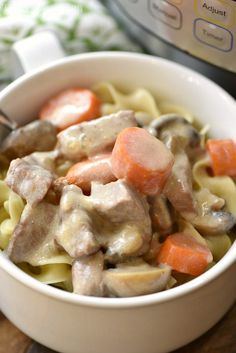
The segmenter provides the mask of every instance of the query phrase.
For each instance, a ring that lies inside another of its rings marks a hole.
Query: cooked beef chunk
[[[32,165],[22,159],[17,159],[12,161],[9,168],[6,179],[6,183],[10,188],[24,199],[33,207],[43,200],[49,189],[52,183],[53,179],[52,173],[45,169],[41,167],[36,165]]]
[[[84,157],[94,155],[104,151],[108,148],[112,148],[118,134],[125,128],[135,126],[137,125],[133,111],[119,111],[119,112],[90,121],[75,125],[63,131],[58,135],[59,147],[63,155],[67,158],[76,161],[80,161]]]
[[[95,254],[88,256],[82,257],[74,261],[72,267],[72,275],[73,291],[78,294],[84,295],[97,296],[104,296],[103,274],[104,260],[104,254],[100,251]]]
[[[56,171],[56,161],[58,157],[59,153],[57,150],[52,150],[54,151],[44,152],[35,152],[28,155],[22,159],[32,165],[37,165],[45,169],[51,171],[49,172],[55,173]]]
[[[14,231],[8,247],[7,252],[11,260],[16,263],[27,262],[32,265],[35,266],[46,264],[50,262],[50,259],[61,253],[55,242],[55,237],[57,230],[59,218],[58,217],[58,207],[43,201],[33,208],[29,205],[26,205],[21,216],[20,222],[19,222]]]
[[[56,143],[57,139],[56,134],[57,134],[56,129],[50,122],[46,121],[36,120],[22,127],[16,129],[11,132],[3,142],[0,149],[6,156],[12,159],[19,157],[23,157],[33,152],[40,151],[49,151],[53,149]]]
[[[168,180],[164,188],[164,194],[173,206],[175,210],[182,214],[182,213],[186,213],[190,214],[197,215],[196,206],[195,201],[193,197],[192,176],[191,166],[189,162],[188,158],[185,152],[181,148],[174,155],[175,157],[175,161],[173,166],[171,175]]]
[[[95,234],[89,212],[89,198],[83,195],[81,189],[74,185],[64,186],[60,203],[60,217],[61,221],[57,236],[57,241],[66,251],[72,258],[76,258],[94,253],[100,248],[100,246],[96,239]]]
[[[147,251],[151,238],[151,222],[149,214],[149,207],[145,197],[129,186],[123,181],[120,180],[104,185],[96,183],[92,183],[91,199],[94,209],[100,217],[107,222],[108,226],[110,222],[110,235],[105,235],[108,233],[99,232],[99,239],[103,246],[107,249],[106,258],[110,261],[115,263],[130,256],[141,255]]]

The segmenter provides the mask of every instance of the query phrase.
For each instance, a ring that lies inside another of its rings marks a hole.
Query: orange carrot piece
[[[170,151],[165,146],[162,142],[150,134],[145,129],[135,127],[131,127],[123,130],[118,136],[112,152],[111,163],[112,161],[112,170],[115,176],[119,179],[125,179],[128,183],[132,185],[139,191],[144,194],[150,195],[155,194],[163,189],[165,183],[170,174],[174,162],[174,158]]]
[[[82,88],[73,88],[62,91],[58,94],[50,99],[42,108],[39,114],[40,119],[45,120],[49,120],[57,127],[58,131],[64,130],[70,126],[78,123],[96,118],[100,116],[101,103],[98,97],[90,90]]]
[[[212,255],[208,247],[200,243],[194,238],[190,235],[183,233],[174,233],[176,234],[169,235],[162,245],[157,257],[157,262],[160,263],[169,265],[172,269],[182,273],[191,274],[189,275],[197,276],[201,274],[206,270],[207,266],[213,259]]]
[[[81,188],[85,193],[89,193],[91,188],[91,182],[96,181],[105,184],[116,180],[116,178],[112,172],[111,167],[110,158],[110,154],[105,155],[97,156],[96,157],[79,162],[72,166],[65,177],[69,184],[75,184]]]
[[[206,147],[208,151],[211,158],[213,173],[217,176],[225,175],[232,176],[236,177],[236,146],[233,140],[229,139],[209,139],[207,142]]]

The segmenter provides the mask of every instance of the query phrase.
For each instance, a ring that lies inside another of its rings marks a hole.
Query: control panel
[[[194,56],[230,71],[236,72],[236,1],[232,0],[133,0],[115,0],[122,11],[131,20],[153,35]]]

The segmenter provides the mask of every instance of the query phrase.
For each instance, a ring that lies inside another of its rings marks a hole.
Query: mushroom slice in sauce
[[[173,224],[173,219],[174,215],[172,215],[168,206],[166,197],[163,195],[157,195],[149,198],[150,208],[150,212],[152,223],[154,230],[159,232],[160,234],[164,235],[169,234],[172,232]]]
[[[191,167],[187,157],[184,151],[182,151],[175,154],[175,162],[172,169],[172,173],[164,188],[164,194],[168,199],[176,210],[180,213],[182,217],[191,223],[204,235],[212,235],[225,233],[235,225],[235,219],[231,213],[222,210],[218,207],[223,206],[222,200],[209,193],[201,194],[195,197],[192,187],[192,178]],[[204,203],[203,199],[204,194],[206,198]],[[207,197],[209,202],[207,207]]]
[[[171,150],[175,157],[174,165],[172,169],[172,173],[166,184],[163,192],[175,209],[175,210],[181,214],[183,218],[187,220],[191,223],[203,234],[215,235],[216,234],[222,234],[232,228],[235,222],[233,215],[225,211],[213,211],[209,206],[207,210],[203,208],[206,204],[202,200],[198,200],[194,197],[192,183],[192,171],[188,156],[186,152],[188,147],[194,148],[198,146],[200,139],[194,128],[182,118],[174,117],[176,116],[165,116],[159,121],[157,121],[155,126],[161,139]],[[203,207],[198,207],[200,203]]]
[[[220,198],[215,195],[210,193],[208,189],[204,188],[197,192],[194,192],[194,196],[197,202],[198,208],[198,216],[191,219],[190,218],[190,222],[195,226],[197,230],[204,235],[214,235],[221,234],[225,233],[233,227],[235,223],[235,219],[233,215],[229,212],[221,209],[225,206],[225,201],[221,198]]]
[[[63,131],[58,135],[59,147],[63,155],[69,159],[76,161],[80,160],[84,157],[92,156],[104,151],[108,148],[112,148],[118,134],[124,129],[128,127],[137,126],[137,123],[135,119],[134,112],[130,111],[119,111],[119,112],[99,118],[95,120],[74,125]]]
[[[60,203],[60,213],[61,223],[56,238],[59,245],[61,245],[72,258],[77,258],[81,256],[89,255],[98,251],[100,246],[97,241],[90,216],[89,211],[91,207],[89,197],[84,196],[80,188],[74,185],[64,186]]]
[[[183,213],[197,216],[196,204],[193,197],[192,178],[192,173],[190,164],[187,156],[185,152],[181,149],[176,153],[174,154],[175,158],[175,161],[173,166],[171,175],[168,180],[164,188],[164,194],[173,206],[175,210],[182,214]]]
[[[99,297],[104,295],[103,275],[104,259],[104,254],[100,251],[95,254],[77,259],[73,262],[72,269],[72,274],[73,292],[79,294],[84,295],[95,296],[99,296]]]
[[[149,244],[143,236],[143,231],[140,226],[135,224],[126,223],[123,225],[119,226],[117,230],[114,230],[112,234],[106,237],[103,247],[107,249],[105,256],[106,260],[113,264],[123,261],[128,258],[132,256],[139,256],[145,253],[149,249]]]
[[[210,211],[206,214],[195,217],[192,219],[190,221],[201,234],[206,235],[216,235],[223,234],[230,230],[234,225],[235,224],[235,220],[234,216],[230,213],[225,211]]]
[[[3,142],[0,149],[7,157],[12,159],[19,157],[23,157],[33,152],[40,151],[49,151],[53,149],[56,143],[57,139],[57,134],[56,129],[50,122],[46,121],[36,120],[22,127],[16,129],[11,132]]]
[[[7,185],[15,192],[27,201],[32,207],[36,205],[43,200],[49,189],[52,183],[53,179],[52,173],[45,169],[37,165],[33,165],[29,163],[22,159],[19,158],[12,161],[9,168],[7,175],[6,180]]]
[[[16,263],[27,262],[34,266],[42,265],[50,263],[50,259],[57,257],[62,253],[59,249],[55,242],[55,233],[56,235],[59,220],[58,215],[58,206],[53,205],[43,201],[33,208],[30,205],[26,205],[21,216],[20,221],[14,231],[7,250],[7,253],[12,261]]]
[[[158,254],[162,245],[161,240],[161,235],[155,232],[156,233],[153,233],[150,245],[148,251],[143,257],[144,260],[150,264],[156,265],[157,257]]]
[[[161,139],[168,147],[170,147],[173,137],[176,136],[180,137],[187,147],[194,148],[199,147],[200,143],[200,135],[198,131],[185,119],[175,114],[166,114],[157,119],[153,120],[149,126],[151,130],[156,132],[157,137]]]
[[[167,266],[163,266],[155,267],[148,264],[141,260],[136,261],[138,262],[125,263],[114,269],[109,269],[104,271],[104,284],[106,289],[110,296],[124,297],[128,297],[149,294],[153,293],[158,292],[165,289],[170,278],[171,273],[171,269]]]
[[[192,176],[192,171],[187,152],[187,147],[195,148],[200,145],[200,136],[196,129],[183,118],[175,114],[162,115],[159,119],[154,120],[150,125],[151,128],[155,128],[157,135],[166,145],[174,155],[175,159],[171,174],[164,188],[164,194],[178,213],[185,213],[197,216],[196,204],[193,197]]]
[[[202,213],[204,213],[210,210],[217,211],[221,210],[225,205],[225,200],[213,194],[206,188],[202,188],[199,190],[194,192],[194,196],[196,200],[198,205],[200,205],[201,209],[202,209]]]

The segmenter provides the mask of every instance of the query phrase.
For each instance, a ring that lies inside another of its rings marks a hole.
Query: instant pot
[[[236,0],[171,0],[167,1],[163,0],[107,0],[107,3],[113,14],[125,27],[130,34],[149,52],[153,54],[165,57],[190,67],[204,74],[219,84],[236,98]]]

